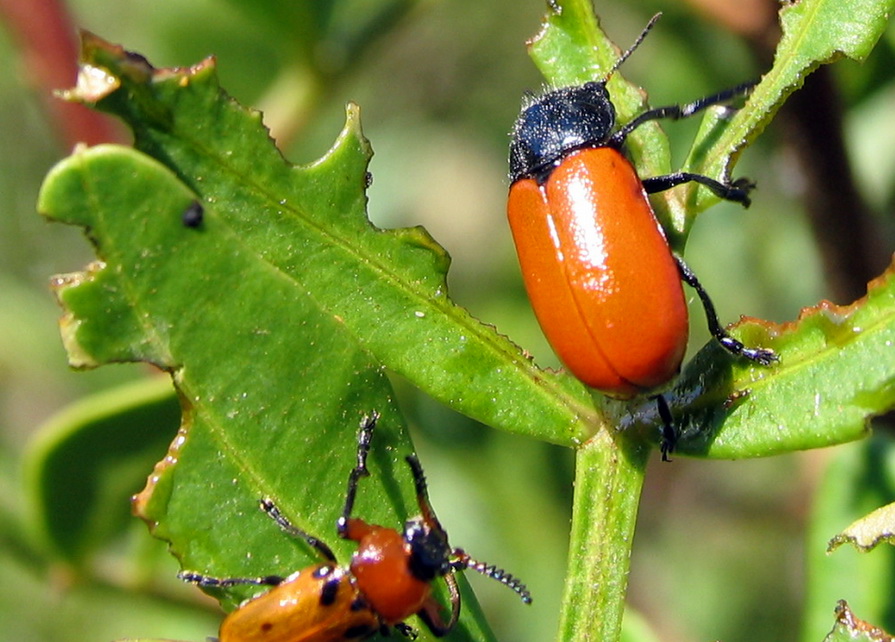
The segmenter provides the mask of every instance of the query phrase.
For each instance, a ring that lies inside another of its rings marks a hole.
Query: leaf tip
[[[346,123],[336,145],[345,137],[350,137],[357,140],[369,160],[372,155],[372,149],[369,142],[363,133],[361,119],[361,109],[359,105],[350,101],[346,105]]]
[[[868,642],[893,642],[894,638],[882,629],[870,623],[855,616],[846,600],[839,600],[835,609],[836,622],[831,633],[824,639],[829,641],[843,639],[851,640],[856,639]]]
[[[122,46],[113,44],[87,30],[82,30],[80,34],[81,38],[81,59],[75,87],[57,92],[58,97],[68,101],[94,104],[116,91],[121,85],[121,74],[126,73],[132,80],[144,82],[155,72],[154,67],[143,56],[125,50]],[[112,62],[117,62],[117,73],[111,70]]]

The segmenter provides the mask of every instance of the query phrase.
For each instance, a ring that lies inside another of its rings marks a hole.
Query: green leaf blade
[[[449,301],[445,279],[448,257],[436,243],[418,230],[377,230],[366,220],[364,191],[370,147],[360,131],[358,109],[349,105],[346,128],[324,162],[295,168],[284,161],[255,115],[244,110],[221,91],[210,63],[175,73],[156,70],[127,56],[121,49],[92,40],[84,45],[87,62],[104,68],[121,86],[99,99],[98,106],[122,116],[133,127],[138,147],[168,166],[206,203],[213,207],[250,251],[264,256],[281,275],[303,291],[383,363],[445,403],[489,425],[567,445],[580,442],[591,433],[597,421],[592,400],[583,386],[568,375],[541,371],[514,344]],[[122,105],[123,96],[139,96],[140,100]],[[70,99],[97,99],[73,92]]]
[[[39,430],[27,454],[25,469],[26,484],[36,510],[36,522],[39,535],[53,553],[77,566],[105,544],[110,537],[121,532],[129,521],[128,500],[175,432],[180,418],[180,408],[165,377],[131,383],[78,402],[47,421]]]
[[[313,532],[328,533],[340,505],[346,471],[337,464],[353,461],[353,432],[362,413],[377,409],[384,415],[381,442],[407,445],[386,378],[336,322],[243,247],[209,207],[200,228],[184,228],[179,217],[192,201],[192,194],[169,170],[132,149],[104,146],[83,150],[60,165],[48,179],[40,199],[41,210],[53,219],[87,225],[101,261],[88,278],[68,278],[57,292],[70,320],[69,342],[93,364],[151,358],[158,366],[171,371],[187,411],[181,431],[138,504],[139,510],[187,566],[240,576],[248,558],[253,574],[269,574],[276,546],[288,571],[305,565],[311,554],[286,541],[272,544],[256,506],[259,496],[275,496],[298,524]],[[383,523],[400,522],[396,502],[400,491],[369,512]],[[246,555],[256,543],[267,554]],[[405,509],[412,504],[413,494],[404,490]],[[271,458],[279,449],[291,456]],[[304,472],[296,478],[295,464]]]
[[[752,365],[730,356],[713,343],[706,346],[690,361],[668,397],[682,431],[679,452],[714,458],[758,457],[846,443],[866,436],[869,417],[883,413],[895,406],[895,359],[891,358],[895,335],[895,273],[892,268],[869,285],[868,295],[849,306],[838,306],[825,302],[803,311],[798,321],[780,325],[754,320],[740,321],[733,333],[746,344],[771,347],[779,354],[779,362],[766,367]],[[639,423],[645,419],[659,423],[651,404],[643,404],[641,419],[621,420],[625,429],[656,431]]]
[[[832,63],[843,55],[861,61],[867,56],[882,34],[895,6],[894,0],[802,0],[783,7],[780,14],[783,35],[776,51],[774,64],[752,93],[746,106],[735,115],[723,143],[728,144],[741,140],[741,144],[755,139],[764,129],[791,93],[801,87],[805,78],[820,65]]]
[[[843,55],[860,62],[869,54],[882,34],[895,7],[893,0],[850,0],[846,3],[833,0],[809,0],[790,4],[781,10],[781,19],[784,35],[779,47],[778,62],[775,66],[791,73],[800,66],[804,69],[832,62]],[[779,64],[780,58],[788,59],[788,64]]]
[[[367,147],[354,118],[328,156],[303,169],[285,163],[255,116],[239,108],[212,83],[213,101],[190,74],[152,70],[142,58],[122,54],[118,61],[127,76],[173,83],[171,104],[155,104],[146,86],[130,86],[118,79],[119,90],[98,98],[140,118],[144,130],[138,137],[172,166],[167,166],[136,150],[112,146],[81,149],[53,170],[43,187],[38,208],[51,219],[85,227],[100,259],[89,271],[58,279],[57,294],[66,311],[65,333],[72,361],[85,367],[114,362],[147,360],[172,373],[185,413],[180,432],[133,506],[188,569],[221,576],[286,575],[317,559],[313,551],[283,534],[257,507],[260,497],[272,497],[296,525],[328,542],[344,562],[354,546],[335,537],[334,525],[344,501],[345,481],[354,459],[355,431],[362,415],[377,409],[382,415],[370,463],[373,479],[363,482],[356,513],[373,523],[397,527],[419,509],[403,456],[412,451],[387,378],[346,318],[360,326],[360,319],[335,313],[328,305],[346,299],[363,299],[370,308],[381,303],[361,289],[382,267],[357,249],[356,236],[388,240],[390,233],[377,231],[362,217]],[[428,266],[422,289],[442,282],[446,261],[426,235],[411,231],[398,233],[387,249],[412,264]],[[494,639],[465,586],[466,604],[453,640]],[[249,586],[222,591],[223,603],[231,608],[257,590]],[[243,127],[226,140],[202,140],[200,134],[227,130],[236,116]],[[183,225],[183,213],[198,201],[205,211],[199,225]],[[260,152],[250,159],[229,160],[245,153],[236,143]],[[211,78],[207,63],[193,70],[201,81]],[[210,113],[221,120],[203,131],[200,121]],[[381,327],[364,317],[368,333]]]

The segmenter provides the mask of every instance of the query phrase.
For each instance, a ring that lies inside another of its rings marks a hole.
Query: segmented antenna
[[[494,565],[489,565],[471,558],[467,553],[461,549],[454,549],[453,554],[458,558],[453,564],[457,570],[464,568],[470,568],[490,578],[498,581],[511,589],[518,594],[524,603],[528,604],[532,604],[532,598],[528,589],[522,581],[510,574]]]
[[[652,17],[633,44],[627,49],[615,63],[606,75],[607,81],[612,75],[627,59],[639,46],[662,15],[660,11]]]

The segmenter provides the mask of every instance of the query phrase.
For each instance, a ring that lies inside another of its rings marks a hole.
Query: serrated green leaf
[[[180,407],[167,378],[156,378],[126,385],[77,402],[47,421],[39,430],[31,444],[25,463],[27,489],[32,498],[39,535],[55,553],[74,563],[100,548],[110,535],[120,532],[130,521],[128,506],[130,497],[141,488],[147,472],[165,450],[180,422]]]
[[[858,549],[866,552],[871,550],[881,543],[895,544],[895,503],[891,503],[874,511],[854,522],[842,532],[834,537],[828,544],[828,551],[832,551],[845,543],[851,543]]]
[[[848,307],[825,302],[804,310],[797,321],[781,325],[749,319],[734,326],[734,334],[747,344],[774,348],[781,361],[768,367],[756,366],[726,354],[714,341],[703,348],[688,364],[672,391],[667,395],[681,431],[680,452],[713,458],[759,457],[844,443],[866,436],[868,419],[895,406],[895,263],[887,272],[869,285],[868,294]],[[652,431],[640,422],[658,422],[653,403],[646,402],[637,415],[619,417],[623,429]]]
[[[133,128],[137,147],[173,170],[206,203],[213,206],[227,228],[283,278],[312,299],[322,312],[339,319],[349,333],[380,361],[444,403],[489,425],[571,446],[591,433],[596,420],[592,399],[581,384],[568,375],[540,371],[518,347],[450,302],[444,280],[450,257],[420,228],[377,230],[366,220],[364,191],[370,148],[360,131],[358,109],[349,105],[347,127],[324,161],[300,168],[286,163],[266,133],[257,115],[241,108],[219,88],[211,60],[187,70],[156,70],[120,49],[87,34],[84,46],[85,67],[102,70],[107,90],[100,92],[77,89],[67,94],[69,99],[95,102],[99,108],[118,114]]]
[[[53,219],[87,226],[101,260],[88,271],[57,280],[57,294],[66,311],[62,326],[66,344],[78,365],[96,365],[109,362],[145,360],[172,371],[188,412],[177,457],[164,462],[179,470],[177,486],[186,480],[183,470],[192,467],[188,454],[215,461],[213,468],[236,467],[242,471],[225,479],[246,479],[249,505],[265,494],[276,494],[268,478],[277,468],[288,469],[289,464],[262,460],[274,443],[299,457],[341,450],[349,462],[353,448],[351,435],[359,417],[348,419],[359,407],[372,408],[388,403],[388,385],[367,358],[339,331],[340,323],[315,312],[313,304],[295,295],[259,257],[248,254],[218,220],[215,212],[206,207],[203,226],[194,230],[181,225],[181,214],[193,201],[193,195],[165,168],[137,151],[113,146],[102,146],[80,151],[56,167],[47,178],[38,207]],[[326,427],[340,427],[346,438],[329,445]],[[151,500],[162,511],[167,500],[155,494]],[[213,442],[205,453],[195,443],[200,440]],[[198,473],[211,475],[210,469],[197,465]],[[178,488],[167,488],[175,502]],[[350,385],[368,383],[356,392]],[[313,378],[317,386],[300,386]]]
[[[862,551],[871,551],[881,543],[895,544],[895,503],[877,509],[853,523],[830,541],[827,550],[831,551],[848,542],[853,544]]]
[[[39,207],[50,218],[87,227],[100,259],[88,272],[59,279],[56,293],[67,312],[62,326],[69,351],[81,366],[143,359],[172,372],[186,413],[179,433],[134,506],[186,568],[223,576],[287,574],[314,559],[312,553],[284,535],[257,507],[259,497],[272,496],[297,525],[324,538],[331,533],[342,504],[346,477],[354,458],[354,433],[362,414],[375,409],[383,414],[371,464],[375,477],[363,486],[357,511],[376,523],[397,525],[415,510],[415,495],[400,457],[411,450],[382,370],[356,343],[341,320],[319,309],[313,299],[272,268],[265,256],[250,251],[211,205],[206,207],[199,227],[186,227],[180,219],[195,197],[170,171],[138,151],[114,146],[102,146],[79,151],[52,170],[41,192]],[[456,639],[488,639],[471,599]],[[225,591],[224,603],[233,606],[254,591],[244,588]],[[339,540],[331,542],[341,559],[347,559],[351,547]]]

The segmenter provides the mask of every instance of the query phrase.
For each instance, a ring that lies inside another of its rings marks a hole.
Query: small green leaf
[[[101,547],[109,536],[121,532],[130,521],[128,506],[130,498],[143,484],[147,472],[163,452],[177,430],[180,418],[180,408],[167,377],[141,381],[90,397],[70,406],[44,424],[31,444],[25,465],[28,490],[32,497],[39,534],[55,553],[74,563]]]
[[[828,545],[828,551],[832,551],[847,542],[852,543],[858,549],[866,552],[871,550],[881,543],[895,544],[895,502],[874,511],[853,523],[841,533],[835,536]]]
[[[805,77],[821,65],[834,62],[844,55],[861,62],[870,52],[882,34],[895,5],[895,0],[803,0],[787,4],[780,13],[783,36],[778,46],[773,67],[762,79],[750,98],[749,109],[742,115],[748,122],[749,140],[754,139],[763,129],[791,93],[801,87]]]

